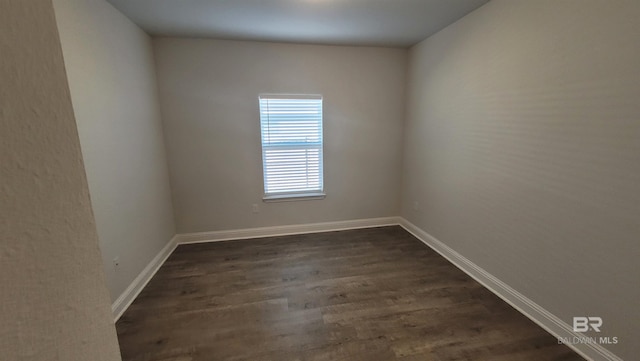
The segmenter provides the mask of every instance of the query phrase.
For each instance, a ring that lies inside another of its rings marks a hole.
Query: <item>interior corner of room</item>
[[[87,356],[89,344],[104,352],[101,360],[118,360],[114,324],[176,248],[183,244],[396,225],[402,227],[556,337],[582,337],[570,327],[576,316],[597,316],[603,320],[607,333],[619,337],[620,343],[606,345],[578,344],[572,346],[583,357],[594,360],[633,360],[640,352],[639,310],[640,250],[640,71],[640,2],[617,0],[518,1],[491,0],[445,28],[411,46],[364,46],[311,44],[149,35],[106,0],[52,0],[52,4],[26,5],[10,0],[0,11],[0,23],[29,14],[42,21],[32,30],[16,25],[14,31],[60,34],[44,40],[32,34],[24,39],[38,45],[43,58],[59,59],[37,67],[55,70],[32,73],[44,81],[53,100],[3,73],[16,74],[17,65],[3,65],[2,98],[15,86],[26,92],[0,101],[9,116],[19,113],[9,102],[39,94],[57,119],[70,119],[52,131],[62,139],[76,139],[53,159],[30,154],[50,152],[34,146],[29,134],[19,123],[6,127],[22,141],[2,144],[3,153],[21,146],[29,157],[5,163],[25,178],[7,180],[42,190],[32,178],[72,179],[62,182],[85,196],[77,199],[52,186],[61,199],[40,198],[29,201],[81,206],[83,237],[96,242],[89,245],[69,235],[59,235],[76,243],[41,249],[59,258],[49,294],[61,298],[54,306],[66,311],[80,297],[86,310],[96,310],[109,293],[112,313],[98,312],[84,323],[105,326],[86,335],[74,334]],[[324,192],[291,201],[265,196],[258,96],[264,94],[322,94]],[[22,225],[26,216],[49,220],[58,206],[45,208],[47,213],[20,211],[16,205],[9,222]],[[34,241],[0,255],[25,254],[45,241],[18,227],[9,240],[28,233]],[[2,284],[45,270],[25,262],[25,273],[7,272]],[[22,316],[29,311],[6,294],[0,300]],[[6,347],[17,355],[16,337],[3,329]],[[41,167],[26,174],[21,164],[41,159]],[[101,269],[82,268],[69,256],[99,265]],[[71,287],[55,291],[54,285],[77,281],[78,295]],[[96,287],[87,279],[67,278],[87,270]],[[60,169],[60,176],[51,176],[51,163]],[[43,114],[25,107],[20,114]],[[8,59],[18,64],[26,61],[18,56]],[[45,253],[31,261],[44,263]],[[3,39],[2,46],[19,46]],[[31,294],[34,302],[46,302]]]

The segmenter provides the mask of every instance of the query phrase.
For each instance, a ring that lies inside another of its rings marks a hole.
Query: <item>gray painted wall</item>
[[[0,182],[0,358],[4,361],[30,360],[107,361],[121,360],[99,253],[97,236],[74,117],[52,5],[50,1],[3,0],[0,13]]]
[[[640,248],[640,46],[640,1],[516,1],[494,0],[410,50],[410,56],[401,215],[570,324],[573,316],[601,316],[604,322],[600,336],[619,337],[620,344],[607,347],[625,359],[635,359],[640,352],[639,310]]]
[[[144,268],[172,238],[175,232],[167,166],[158,101],[152,46],[148,36],[104,0],[54,0],[64,57],[85,165],[108,284],[112,300],[116,300]],[[114,257],[119,257],[120,264],[117,270],[113,264]]]
[[[219,230],[393,216],[399,213],[399,198],[402,125],[404,105],[404,91],[407,51],[402,49],[300,45],[194,39],[154,38],[160,98],[166,137],[177,228],[179,233]],[[324,161],[326,200],[271,203],[262,203],[263,190],[258,95],[264,93],[283,93],[322,94],[324,98]],[[252,203],[259,205],[260,213],[252,213]]]

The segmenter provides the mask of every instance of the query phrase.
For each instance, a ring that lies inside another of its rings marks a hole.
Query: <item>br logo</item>
[[[596,332],[600,332],[600,328],[603,323],[602,317],[573,317],[573,332],[586,332],[592,330]]]

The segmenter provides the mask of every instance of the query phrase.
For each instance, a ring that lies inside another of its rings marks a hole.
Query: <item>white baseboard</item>
[[[298,234],[325,232],[352,229],[367,228],[394,225],[400,225],[400,217],[385,217],[383,218],[376,218],[342,221],[317,223],[266,227],[232,230],[206,232],[182,234],[176,236],[178,244],[182,244],[211,242],[257,238]]]
[[[116,323],[122,315],[161,267],[169,256],[171,255],[177,246],[176,236],[174,236],[167,244],[142,271],[133,281],[125,291],[112,303],[112,310]]]
[[[583,340],[584,335],[573,331],[572,327],[534,302],[512,288],[457,252],[400,216],[400,225],[414,236],[448,260],[457,267],[470,276],[531,320],[556,337],[573,340],[575,336]],[[598,361],[621,361],[623,360],[599,344],[590,343],[566,344],[579,354],[589,360]]]

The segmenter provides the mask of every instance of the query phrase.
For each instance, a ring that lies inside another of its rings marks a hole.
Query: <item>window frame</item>
[[[309,200],[324,199],[326,196],[324,184],[324,99],[322,94],[296,94],[274,93],[261,93],[258,97],[258,101],[260,124],[261,150],[262,156],[263,202],[279,202]],[[309,146],[298,144],[299,148],[294,145],[277,145],[265,147],[263,123],[263,114],[262,103],[263,99],[290,99],[294,100],[315,99],[320,100],[320,145]],[[266,150],[267,148],[313,149],[319,149],[319,163],[318,168],[320,189],[316,190],[292,191],[287,191],[267,193],[268,186],[267,185]]]

